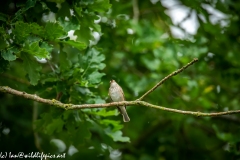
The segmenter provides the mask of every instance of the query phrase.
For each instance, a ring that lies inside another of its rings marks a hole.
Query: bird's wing
[[[123,99],[125,102],[125,98],[124,93],[121,87],[119,85],[119,88],[123,96]]]
[[[109,89],[108,96],[109,96],[112,102],[113,102],[113,101],[110,94],[109,95],[110,91],[110,87]]]
[[[125,96],[123,91],[121,87],[120,86],[120,90],[123,96],[123,100],[125,101]],[[127,107],[125,106],[124,106],[125,108]]]

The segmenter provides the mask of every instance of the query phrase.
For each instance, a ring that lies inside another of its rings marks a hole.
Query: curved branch
[[[209,113],[197,112],[191,111],[187,111],[169,108],[164,107],[151,104],[144,101],[134,100],[136,101],[127,101],[117,102],[102,104],[81,104],[83,105],[66,104],[62,103],[54,99],[51,100],[42,98],[38,96],[15,90],[9,87],[4,86],[0,86],[0,92],[10,93],[11,94],[29,99],[42,103],[58,107],[68,110],[78,109],[93,108],[103,108],[120,106],[124,105],[129,106],[129,105],[136,106],[144,106],[148,107],[162,110],[181,114],[192,115],[196,116],[201,117],[207,116],[212,117],[218,116],[225,115],[240,113],[240,110],[234,110],[222,112]]]
[[[149,90],[143,95],[138,99],[136,100],[140,101],[141,100],[146,96],[152,92],[158,87],[171,77],[176,75],[181,72],[187,68],[191,65],[198,61],[197,57],[196,59],[195,57],[193,60],[186,65],[179,69],[173,72],[167,76],[158,83],[152,88]]]

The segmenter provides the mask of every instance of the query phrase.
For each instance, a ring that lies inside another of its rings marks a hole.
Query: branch
[[[184,70],[191,65],[198,61],[198,59],[196,58],[194,59],[186,65],[179,69],[173,72],[164,78],[152,88],[149,90],[143,95],[138,99],[136,100],[140,101],[141,100],[146,96],[152,92],[158,87],[171,77],[176,75]]]
[[[82,109],[89,108],[103,108],[121,106],[125,105],[128,106],[130,105],[135,106],[144,106],[148,107],[176,113],[189,115],[193,115],[199,117],[207,117],[205,116],[213,117],[217,116],[233,114],[240,113],[240,110],[235,110],[222,112],[210,113],[196,112],[190,111],[186,111],[175,109],[168,108],[151,104],[144,101],[134,100],[136,101],[127,101],[117,102],[102,104],[84,104],[80,105],[66,104],[60,102],[54,99],[51,100],[42,98],[38,96],[15,90],[9,87],[4,86],[0,86],[0,92],[9,93],[16,96],[23,97],[27,99],[29,99],[42,103],[62,108],[66,110]]]
[[[40,141],[41,141],[39,136],[37,132],[36,131],[36,124],[34,123],[37,119],[38,113],[38,103],[35,101],[34,100],[33,107],[33,115],[32,120],[33,124],[32,122],[32,127],[34,135],[34,142],[37,149],[41,152],[43,152],[42,147],[41,149]]]
[[[132,0],[133,5],[132,3],[133,7],[133,18],[137,23],[139,19],[139,13],[138,0]]]
[[[180,114],[193,115],[199,117],[209,116],[212,117],[226,115],[240,113],[240,110],[236,110],[221,112],[209,113],[186,111],[175,109],[168,108],[151,104],[141,100],[146,96],[152,92],[158,87],[171,77],[181,72],[194,63],[198,61],[199,60],[195,58],[185,66],[178,70],[173,72],[167,76],[158,83],[151,89],[138,99],[134,101],[127,101],[117,102],[102,104],[85,104],[79,105],[69,104],[65,104],[57,100],[53,99],[51,100],[42,98],[36,95],[29,94],[27,93],[12,89],[12,88],[4,86],[0,86],[0,92],[10,93],[10,94],[29,99],[42,103],[62,108],[66,110],[80,109],[91,108],[103,108],[121,106],[125,105],[126,106],[132,105],[133,106],[144,106],[152,108],[154,108],[170,112],[178,113]]]
[[[23,79],[21,79],[18,77],[13,76],[8,74],[2,74],[0,75],[4,77],[5,78],[9,78],[7,79],[13,80],[19,82],[23,84],[29,85],[31,84],[27,81]]]

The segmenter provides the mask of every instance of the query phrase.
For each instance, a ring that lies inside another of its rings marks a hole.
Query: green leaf
[[[2,37],[0,37],[0,50],[4,49],[8,46],[4,38]]]
[[[18,43],[25,41],[25,40],[30,34],[31,30],[29,24],[25,23],[21,21],[17,21],[19,22],[16,22],[15,27],[15,29],[13,29],[13,33],[15,37],[16,41],[18,41]]]
[[[6,38],[10,36],[8,35],[3,27],[0,27],[0,36],[1,34],[0,39],[0,50],[3,49],[5,49],[8,45],[6,39],[7,39],[9,38]]]
[[[122,129],[124,126],[121,121],[119,121],[108,119],[103,119],[99,122],[102,124],[106,126],[111,126],[112,128],[112,132],[118,131]],[[116,109],[115,111],[117,111]]]
[[[44,84],[48,82],[54,82],[54,84],[57,80],[58,82],[58,79],[55,74],[51,74],[45,75],[43,74],[41,77],[41,83]]]
[[[91,19],[93,20],[89,22],[88,23],[89,27],[93,29],[93,31],[95,31],[99,33],[101,33],[101,26],[98,24],[94,23],[94,19],[95,20],[100,18],[96,16],[91,16],[90,18],[88,15],[88,19],[92,20]]]
[[[87,55],[79,55],[79,63],[81,66],[81,68],[84,68],[84,71],[81,77],[84,78],[84,77],[92,84],[96,84],[100,82],[102,77],[102,76],[106,75],[104,73],[100,73],[99,70],[103,69],[105,67],[105,63],[100,63],[105,60],[105,56],[98,51],[97,49],[93,48],[91,48],[87,53]]]
[[[62,119],[58,119],[60,118],[56,119],[53,119],[52,122],[47,125],[45,129],[46,129],[46,133],[50,135],[51,135],[55,132],[61,132],[64,124],[64,120],[63,122]]]
[[[88,122],[87,121],[79,123],[78,122],[79,126],[78,124],[79,130],[79,134],[76,135],[79,135],[77,136],[82,135],[82,137],[84,137],[86,139],[90,139],[92,134],[91,133],[89,130],[89,126],[92,125]]]
[[[224,141],[234,141],[234,136],[230,133],[221,132],[218,127],[214,124],[213,126],[212,126],[215,131],[218,138]]]
[[[34,124],[36,127],[37,132],[38,131],[43,130],[43,128],[47,126],[45,125],[52,120],[51,114],[46,112],[47,113],[43,113],[39,116],[42,118],[36,120],[35,122],[34,120]]]
[[[75,11],[75,14],[79,15],[78,16],[79,18],[82,14],[81,15],[82,11],[82,8],[80,7],[74,7]]]
[[[107,102],[102,98],[100,96],[99,94],[99,96],[95,96],[93,99],[95,104],[102,104]]]
[[[24,13],[29,9],[35,6],[37,0],[28,0],[26,1],[28,2],[24,3],[24,7],[20,8],[15,14],[14,20],[15,19],[19,19],[17,20],[22,19],[24,18],[22,18]],[[18,5],[17,6],[18,8]]]
[[[122,135],[122,131],[111,132],[110,129],[106,129],[104,130],[106,134],[110,136],[113,140],[113,141],[118,142],[118,141],[121,142],[130,142],[130,138],[128,137],[123,137]]]
[[[47,0],[50,2],[61,3],[65,2],[65,0]]]
[[[44,28],[36,23],[31,23],[30,25],[31,33],[32,33],[41,37],[44,37],[45,36],[44,29]]]
[[[118,115],[118,114],[117,110],[112,110],[108,111],[104,108],[102,109],[101,109],[98,111],[88,110],[87,113],[94,115],[102,116],[103,117],[114,116]]]
[[[57,7],[56,3],[59,3],[57,2],[53,2],[50,0],[46,1],[45,2],[45,3],[49,10],[50,9],[52,12],[57,13],[59,8]],[[61,2],[60,1],[60,3],[61,3]]]
[[[59,25],[59,23],[48,22],[45,27],[45,38],[51,40],[53,40],[65,35],[66,35],[66,34],[63,29],[62,26]]]
[[[77,41],[69,40],[67,41],[58,41],[61,43],[67,44],[76,48],[79,50],[81,50],[86,49],[87,45],[85,43]]]
[[[27,0],[27,1],[24,8],[25,8],[25,10],[31,9],[30,8],[35,6],[37,0]]]
[[[20,51],[19,50],[15,48],[11,48],[7,50],[3,50],[1,54],[4,59],[9,61],[13,61],[16,60],[16,55],[12,54],[15,52],[15,53]]]
[[[88,75],[88,79],[90,83],[95,84],[100,83],[101,82],[101,78],[106,74],[104,73],[100,73],[97,71],[96,71],[92,72],[92,73]]]
[[[39,58],[49,58],[50,56],[49,52],[46,50],[50,48],[45,49],[47,48],[41,48],[39,45],[39,41],[38,41],[28,44],[25,45],[22,50],[24,52],[26,52],[34,56],[37,56]],[[46,43],[45,45],[42,46],[46,47]]]
[[[51,45],[46,42],[42,42],[40,46],[42,48],[43,48],[48,52],[50,52],[48,54],[52,52],[53,48],[53,45]]]
[[[150,59],[146,57],[142,58],[141,59],[141,60],[145,65],[148,69],[154,71],[159,69],[161,63],[159,59],[154,59],[156,58]]]
[[[70,138],[72,142],[70,142],[74,144],[72,145],[78,146],[82,144],[84,144],[84,143],[86,139],[90,139],[92,134],[91,133],[89,129],[90,123],[86,121],[82,121],[78,122],[76,121],[72,121],[66,125],[67,131],[69,136],[69,140]]]
[[[80,30],[75,30],[74,35],[78,36],[77,37],[77,41],[79,41],[85,44],[85,45],[89,45],[91,39],[92,41],[93,39],[93,37],[91,33],[90,28],[86,27],[81,27]]]
[[[80,28],[80,25],[76,17],[71,17],[70,21],[69,19],[68,21],[61,17],[59,18],[58,19],[59,23],[63,28],[65,32],[67,32],[71,30],[76,30]]]
[[[3,21],[7,21],[8,15],[4,14],[0,12],[0,20]]]
[[[0,34],[6,34],[6,32],[4,28],[2,27],[0,27]]]
[[[62,52],[59,53],[59,57],[60,69],[62,70],[66,70],[70,68],[72,64],[70,60],[68,59],[67,54],[67,53],[62,51]]]
[[[88,54],[92,56],[91,60],[91,64],[92,62],[99,63],[105,60],[105,56],[103,54],[99,54],[101,53],[95,48],[93,48],[89,51],[90,53]]]
[[[79,30],[75,30],[74,35],[78,36],[77,37],[77,41],[79,41],[83,42],[87,45],[89,45],[90,41],[90,40],[94,40],[94,38],[92,34],[92,31],[101,32],[101,28],[99,24],[94,23],[94,19],[95,20],[100,18],[95,15],[89,14],[84,13],[80,19],[79,21],[81,22],[81,26]]]
[[[97,0],[92,4],[88,5],[89,9],[93,10],[94,11],[100,12],[104,12],[108,10],[111,6],[111,3],[110,5],[109,0]]]
[[[57,14],[58,18],[58,20],[63,19],[65,19],[65,17],[69,17],[67,18],[71,17],[71,15],[70,10],[71,12],[70,8],[71,9],[69,5],[69,3],[68,3],[64,0],[63,4],[62,2],[61,5],[63,7],[60,7]]]
[[[87,53],[87,54],[83,56],[84,55],[79,55],[79,62],[81,65],[81,67],[85,68],[86,66],[86,70],[89,71],[89,69],[93,69],[90,71],[94,71],[103,69],[105,67],[105,63],[100,63],[105,60],[105,56],[99,52],[96,48],[91,48]]]
[[[74,130],[73,134],[74,132],[72,139],[71,137],[73,145],[78,146],[82,146],[80,145],[84,144],[86,139],[90,139],[91,135],[91,132],[88,130],[90,129],[84,128],[81,127],[80,129],[76,130]]]
[[[27,53],[22,52],[21,55],[22,60],[23,58],[23,66],[25,69],[27,73],[30,80],[30,82],[32,85],[36,85],[37,84],[39,79],[40,79],[40,75],[39,72],[41,69],[42,68],[38,62],[37,64],[37,61],[31,56]]]

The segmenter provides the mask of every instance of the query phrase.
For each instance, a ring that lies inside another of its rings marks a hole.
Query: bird
[[[123,101],[125,100],[123,91],[121,87],[114,81],[116,80],[111,80],[110,82],[109,95],[112,101],[114,102],[118,102]],[[118,106],[118,110],[119,110],[123,117],[123,121],[125,122],[129,122],[130,120],[130,119],[128,115],[126,110],[126,106]]]

